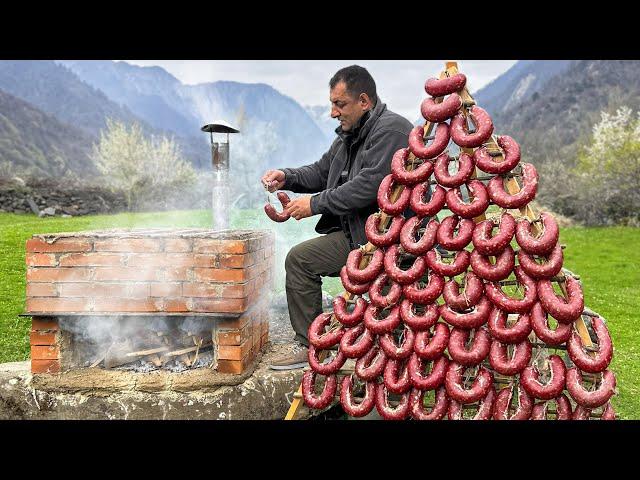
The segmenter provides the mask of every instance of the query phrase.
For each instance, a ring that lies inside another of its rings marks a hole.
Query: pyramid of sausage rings
[[[370,216],[366,224],[367,239],[376,247],[368,264],[361,269],[362,247],[351,251],[339,277],[353,301],[337,295],[332,312],[319,315],[309,328],[309,364],[302,381],[304,402],[311,408],[322,409],[330,405],[338,392],[342,407],[349,416],[361,417],[376,409],[384,419],[561,419],[616,418],[610,401],[615,389],[615,376],[608,368],[614,347],[602,318],[589,316],[598,348],[586,348],[573,325],[583,314],[584,301],[580,283],[569,274],[564,279],[568,300],[554,292],[552,282],[562,270],[563,256],[557,223],[551,214],[541,213],[542,233],[532,233],[532,222],[525,218],[517,219],[507,211],[524,207],[535,198],[539,179],[534,165],[520,162],[520,146],[509,136],[496,137],[504,160],[497,163],[486,145],[493,132],[492,120],[485,110],[473,105],[467,112],[476,128],[470,132],[459,92],[465,87],[466,77],[459,73],[448,78],[427,80],[425,88],[429,95],[420,106],[423,117],[435,125],[435,132],[425,145],[424,128],[418,125],[410,134],[408,148],[399,149],[392,158],[391,172],[381,183],[377,198],[380,210],[392,218],[388,228],[380,233],[381,212]],[[521,176],[521,190],[511,195],[503,185],[506,174]],[[500,217],[475,223],[473,219],[485,213],[491,202],[504,210]],[[348,359],[356,359],[354,373],[338,380],[337,373]],[[450,140],[470,152],[451,157],[447,150]],[[524,298],[504,292],[504,284],[518,284]],[[440,221],[424,219],[438,214],[445,206],[453,213]],[[561,346],[567,351],[570,363],[547,349]],[[473,177],[476,167],[491,178],[486,185]],[[424,395],[433,389],[433,405],[425,406]],[[391,193],[397,184],[404,187],[394,202]],[[338,349],[322,363],[321,351]],[[354,394],[356,382],[364,390],[359,399]],[[462,198],[462,185],[470,193],[468,202]],[[457,163],[457,172],[450,174],[449,162]],[[435,186],[430,199],[424,199],[431,184]],[[549,316],[558,321],[555,329],[550,326]],[[316,386],[319,377],[324,377],[324,386]],[[405,219],[409,208],[415,215]],[[516,281],[506,281],[513,272]]]

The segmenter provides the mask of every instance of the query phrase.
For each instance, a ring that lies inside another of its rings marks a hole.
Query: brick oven
[[[126,369],[141,372],[166,368],[173,372],[207,367],[220,373],[241,374],[253,368],[268,340],[269,324],[269,296],[273,285],[274,238],[272,232],[259,230],[153,229],[114,230],[35,235],[26,242],[27,283],[26,315],[32,317],[31,342],[31,370],[33,374],[58,373],[81,368]]]

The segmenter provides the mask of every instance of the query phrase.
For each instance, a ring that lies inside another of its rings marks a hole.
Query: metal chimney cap
[[[218,120],[214,122],[201,127],[201,131],[212,133],[239,133],[239,130],[233,127],[226,122],[221,120]]]

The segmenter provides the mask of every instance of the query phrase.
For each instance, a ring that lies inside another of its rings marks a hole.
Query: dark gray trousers
[[[343,231],[338,231],[305,241],[295,246],[288,252],[285,262],[286,280],[285,284],[289,314],[291,323],[296,335],[295,339],[304,345],[309,346],[307,331],[312,322],[322,311],[322,276],[336,277],[344,265],[351,250],[349,242]]]

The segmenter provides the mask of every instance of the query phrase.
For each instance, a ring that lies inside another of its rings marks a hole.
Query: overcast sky
[[[293,98],[302,105],[329,105],[328,81],[335,72],[345,66],[357,64],[367,68],[375,80],[380,98],[387,104],[388,108],[404,116],[413,122],[419,115],[419,104],[426,95],[422,87],[427,78],[437,76],[444,67],[445,60],[276,60],[237,61],[233,60],[199,61],[193,60],[127,60],[128,63],[144,66],[159,65],[187,85],[222,80],[228,80],[246,83],[267,83],[283,94]],[[458,60],[459,70],[467,75],[469,90],[473,93],[510,68],[517,60]]]

